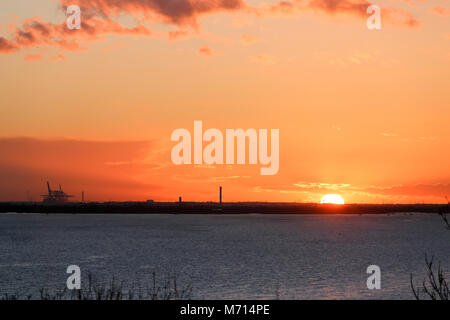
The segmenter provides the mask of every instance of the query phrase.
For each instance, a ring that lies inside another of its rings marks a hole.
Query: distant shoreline
[[[16,212],[17,213],[40,213],[49,214],[56,213],[79,214],[192,214],[356,214],[380,214],[410,212],[423,213],[436,213],[445,205],[441,204],[358,204],[330,205],[306,203],[273,203],[251,202],[222,203],[206,202],[95,202],[82,203],[72,202],[60,204],[30,203],[28,202],[4,202],[0,204],[0,213]]]

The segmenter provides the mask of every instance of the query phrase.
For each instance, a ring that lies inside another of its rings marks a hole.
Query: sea
[[[188,214],[58,214],[0,213],[0,296],[5,294],[38,298],[40,289],[59,290],[64,288],[68,277],[67,268],[71,265],[80,266],[82,283],[91,274],[101,281],[117,280],[129,287],[144,287],[153,281],[154,274],[158,282],[175,275],[179,287],[192,287],[191,299],[414,299],[411,288],[411,277],[414,284],[419,285],[427,275],[425,257],[433,258],[436,266],[440,264],[450,278],[450,232],[437,214],[409,213],[385,214],[363,214],[358,215],[296,215],[270,214],[214,215]],[[380,288],[368,288],[367,281],[372,275],[369,266],[377,266],[379,270]]]

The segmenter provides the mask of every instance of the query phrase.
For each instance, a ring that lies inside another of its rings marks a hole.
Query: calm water
[[[99,277],[110,279],[114,276],[129,283],[150,283],[152,271],[161,276],[169,271],[179,273],[179,283],[194,285],[192,298],[205,299],[219,298],[270,299],[278,297],[282,299],[343,298],[412,299],[409,281],[411,271],[419,282],[425,274],[424,254],[433,255],[450,271],[450,233],[437,215],[414,214],[345,216],[241,215],[52,215],[27,214],[0,214],[0,293],[36,293],[40,287],[61,288],[65,286],[67,265],[78,264],[85,275],[88,270]],[[366,267],[372,264],[381,266],[382,290],[367,290],[366,285]]]

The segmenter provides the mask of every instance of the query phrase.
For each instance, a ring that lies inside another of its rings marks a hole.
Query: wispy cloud
[[[385,137],[398,137],[398,134],[394,133],[391,133],[383,132],[379,134]]]
[[[36,17],[25,21],[22,27],[14,27],[14,36],[12,40],[8,40],[0,36],[0,53],[9,53],[17,51],[21,49],[34,48],[40,46],[54,46],[62,50],[75,51],[83,49],[79,43],[83,41],[93,41],[98,40],[103,36],[108,34],[149,36],[152,34],[148,27],[141,25],[133,27],[125,27],[116,21],[96,19],[98,18],[83,19],[81,29],[79,30],[69,30],[65,23],[57,24],[42,21],[41,17]]]
[[[42,59],[42,58],[41,54],[28,54],[24,57],[25,61],[33,62],[34,61],[38,61]]]
[[[352,185],[346,183],[340,184],[334,184],[318,182],[300,182],[292,184],[296,187],[298,187],[304,189],[317,189],[336,190],[340,190],[346,188],[348,188]]]
[[[358,51],[358,52],[353,53],[349,58],[349,60],[351,63],[360,64],[367,62],[373,58],[372,54],[365,52]]]
[[[253,189],[254,192],[285,193],[290,194],[296,194],[301,195],[303,199],[308,199],[315,202],[320,200],[323,195],[327,193],[336,193],[350,197],[356,196],[360,199],[362,197],[369,201],[376,199],[384,201],[389,201],[393,202],[400,201],[407,201],[412,202],[425,198],[437,202],[444,202],[446,195],[450,194],[450,183],[437,183],[421,184],[377,186],[371,185],[367,186],[359,185],[355,185],[344,183],[337,183],[333,184],[321,182],[305,182],[304,181],[289,185],[271,186],[258,186]]]
[[[189,35],[189,31],[185,30],[177,30],[173,31],[169,31],[169,39],[172,40],[177,40],[183,38],[184,38]]]
[[[240,39],[242,44],[247,45],[255,44],[255,43],[259,42],[260,39],[254,36],[247,34],[243,34]]]
[[[253,6],[242,0],[218,0],[214,1],[202,0],[118,0],[114,1],[102,0],[78,0],[77,4],[82,8],[82,24],[80,30],[69,30],[64,20],[58,24],[43,21],[39,16],[25,20],[21,26],[12,26],[13,37],[8,38],[0,37],[0,53],[8,54],[24,49],[33,48],[39,46],[51,46],[70,51],[83,50],[82,42],[97,41],[110,34],[115,35],[127,36],[132,35],[149,37],[158,35],[150,30],[149,25],[163,22],[179,27],[180,29],[168,32],[168,38],[172,40],[183,38],[189,34],[188,29],[199,29],[199,17],[220,12],[241,13],[263,17],[274,14],[301,13],[307,10],[322,12],[332,15],[337,14],[347,14],[367,19],[366,9],[371,3],[365,0],[328,0],[282,1],[275,4],[264,3],[259,6]],[[385,20],[393,24],[414,27],[420,25],[420,21],[414,18],[409,12],[397,7],[383,8],[382,15]],[[135,26],[129,27],[118,22],[118,17],[131,16],[136,22]],[[73,4],[73,0],[60,0],[61,13],[65,13],[68,6]],[[247,44],[255,43],[257,39],[249,35],[242,35],[241,42]],[[448,11],[442,7],[437,7],[436,12],[446,15]]]
[[[218,54],[218,52],[207,46],[203,46],[199,48],[198,53],[199,54],[203,56],[210,57],[211,57]]]
[[[66,60],[66,57],[64,55],[60,54],[57,55],[52,57],[51,60],[54,61],[62,61]]]
[[[437,6],[430,9],[430,13],[431,13],[438,16],[443,17],[449,17],[450,15],[450,8],[443,6]]]
[[[286,1],[282,0],[276,4],[264,5],[254,11],[260,16],[269,15],[289,14],[290,15],[307,11],[322,12],[330,15],[345,14],[353,16],[362,19],[367,19],[366,9],[373,3],[365,0],[316,0],[294,1]],[[398,7],[386,7],[382,9],[382,17],[389,23],[395,25],[411,27],[416,27],[420,25],[421,21],[417,20],[410,12]]]
[[[275,63],[275,59],[270,55],[266,54],[261,54],[254,56],[251,58],[252,62],[257,63],[264,64],[268,65],[273,64]]]
[[[177,25],[185,25],[198,26],[197,20],[200,16],[218,12],[243,10],[247,6],[244,0],[216,0],[214,1],[200,0],[117,0],[113,1],[105,0],[77,0],[78,4],[82,9],[82,11],[92,16],[101,16],[110,19],[124,14],[128,14],[145,21],[152,21],[157,19]],[[71,0],[62,0],[61,3],[64,8],[74,3]]]

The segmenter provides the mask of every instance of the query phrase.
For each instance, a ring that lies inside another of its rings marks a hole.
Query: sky
[[[0,174],[0,201],[40,200],[48,181],[55,187],[59,184],[79,201],[83,190],[88,201],[141,200],[176,201],[180,195],[186,201],[218,201],[218,187],[223,185],[223,201],[319,202],[322,196],[329,193],[341,194],[347,203],[444,203],[450,190],[450,0],[410,0],[298,0],[289,1],[221,0],[116,0],[2,0],[0,4]],[[185,128],[192,132],[194,120],[202,120],[204,129],[279,129],[279,171],[276,175],[260,176],[260,165],[175,165],[170,158],[175,143],[169,139],[174,129]],[[81,30],[69,30],[66,25],[66,8],[69,4],[81,6]],[[372,4],[381,6],[381,30],[368,30],[366,8]]]

